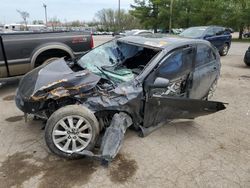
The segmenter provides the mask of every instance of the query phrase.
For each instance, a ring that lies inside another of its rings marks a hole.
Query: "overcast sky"
[[[43,2],[47,5],[48,15],[48,19],[56,16],[59,19],[64,22],[65,21],[79,20],[86,21],[91,21],[95,17],[95,13],[99,10],[106,8],[114,8],[112,9],[118,8],[118,0],[1,0],[0,11],[0,23],[14,23],[22,21],[21,16],[17,13],[16,9],[29,12],[30,16],[29,21],[36,20],[44,20],[44,9],[42,6]],[[130,9],[130,4],[134,2],[134,0],[121,0],[121,9]]]

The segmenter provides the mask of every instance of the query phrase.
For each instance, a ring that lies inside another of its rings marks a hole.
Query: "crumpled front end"
[[[75,72],[69,67],[64,59],[59,59],[45,66],[38,67],[24,76],[19,85],[16,95],[16,104],[19,109],[26,113],[35,113],[42,110],[47,101],[52,100],[58,100],[62,98],[75,96],[76,95],[83,95],[95,87],[95,85],[100,81],[100,77],[86,70]]]

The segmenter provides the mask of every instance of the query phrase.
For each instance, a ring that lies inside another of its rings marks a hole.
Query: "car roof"
[[[197,39],[193,39],[178,37],[179,36],[173,37],[172,36],[166,37],[156,38],[141,36],[126,36],[128,37],[119,38],[118,41],[134,44],[140,46],[157,49],[161,50],[166,49],[170,47],[176,47],[186,45],[201,43],[210,45],[210,43],[204,40]]]
[[[207,26],[196,26],[187,28],[187,29],[191,28],[195,28],[206,29],[213,27],[216,27],[225,28],[225,27],[217,25],[211,25]]]

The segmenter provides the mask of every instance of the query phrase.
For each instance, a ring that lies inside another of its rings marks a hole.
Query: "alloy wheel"
[[[76,152],[82,151],[83,150],[87,147],[91,140],[93,135],[92,134],[92,127],[89,122],[84,117],[78,116],[67,116],[58,121],[56,125],[54,126],[52,134],[53,142],[58,149],[62,151],[70,154]]]

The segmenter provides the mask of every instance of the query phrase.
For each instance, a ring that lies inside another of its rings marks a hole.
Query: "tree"
[[[139,19],[141,24],[146,28],[150,28],[154,29],[154,32],[157,32],[158,27],[160,23],[159,16],[160,11],[159,10],[160,7],[164,7],[165,3],[165,0],[134,0],[134,4],[132,5],[131,6],[132,10],[130,12],[132,15]]]
[[[62,25],[60,20],[56,17],[54,17],[49,20],[49,24],[52,26],[52,30],[54,31],[56,27],[61,26]]]
[[[30,14],[29,13],[25,11],[17,10],[17,11],[20,15],[24,22],[26,30],[28,30],[27,23],[27,18],[29,18]]]
[[[33,20],[32,24],[33,23],[35,25],[40,25],[44,24],[43,20]]]
[[[228,19],[227,23],[226,24],[230,26],[230,25],[234,27],[234,29],[240,30],[239,31],[239,39],[242,39],[244,28],[246,28],[250,26],[250,1],[248,0],[229,0],[229,10],[227,11]]]
[[[230,27],[240,31],[239,38],[242,38],[243,30],[250,26],[250,0],[174,0],[173,9],[172,19],[173,27],[187,28],[191,26],[210,25],[220,25]],[[131,5],[131,14],[135,16],[145,28],[152,28],[156,31],[157,28],[168,29],[168,25],[170,14],[170,0],[134,0],[134,4]]]
[[[140,25],[138,19],[133,16],[128,12],[128,14],[125,10],[121,10],[120,13],[120,23],[119,20],[119,15],[118,11],[111,9],[102,9],[96,13],[96,17],[97,17],[104,30],[109,31],[114,31],[130,29],[135,28],[140,28]]]

